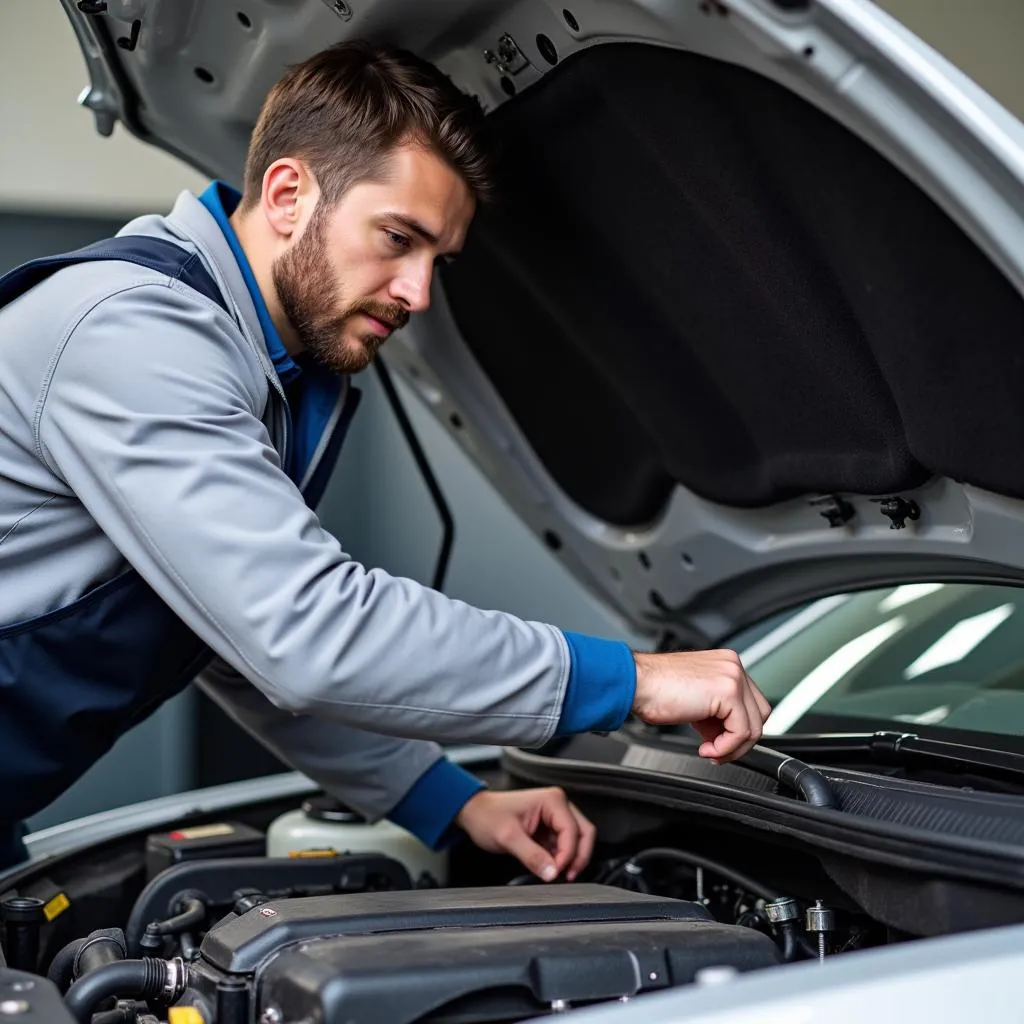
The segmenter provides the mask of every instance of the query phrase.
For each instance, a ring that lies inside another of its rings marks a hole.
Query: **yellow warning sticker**
[[[289,851],[288,856],[291,858],[331,858],[337,856],[337,851],[332,848],[311,848],[313,849],[295,850]]]
[[[43,912],[48,922],[52,921],[70,907],[70,900],[64,892],[59,892],[44,905]]]

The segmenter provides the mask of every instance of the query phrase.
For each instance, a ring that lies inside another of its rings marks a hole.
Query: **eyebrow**
[[[384,215],[384,216],[402,225],[412,233],[417,235],[433,246],[437,246],[440,240],[439,237],[430,231],[416,220],[402,214],[392,212]],[[458,254],[459,249],[452,252],[441,255],[452,257]]]
[[[411,232],[418,235],[432,245],[436,246],[439,242],[439,238],[420,223],[413,219],[401,214],[395,213],[389,213],[384,216],[401,224]]]

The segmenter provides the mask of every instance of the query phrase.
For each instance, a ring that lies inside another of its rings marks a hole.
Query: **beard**
[[[357,373],[369,367],[386,337],[359,330],[356,317],[363,312],[398,329],[407,323],[410,314],[402,305],[364,298],[347,304],[334,277],[325,242],[326,221],[315,214],[299,242],[273,262],[272,277],[284,313],[297,335],[300,343],[313,359],[333,372],[341,374]]]

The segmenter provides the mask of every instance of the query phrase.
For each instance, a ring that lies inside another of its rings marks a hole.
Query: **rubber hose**
[[[166,920],[154,922],[147,926],[147,930],[158,935],[176,935],[201,923],[205,920],[207,909],[206,902],[196,897],[189,897],[180,901],[179,905],[182,909],[180,913]]]
[[[782,944],[783,958],[785,962],[793,962],[803,958],[808,959],[818,959],[818,950],[813,946],[797,920],[790,921],[780,922],[777,927],[782,938]]]
[[[126,942],[121,928],[97,929],[89,934],[75,957],[73,976],[77,979],[109,963],[125,959],[127,955]]]
[[[62,993],[66,992],[73,981],[106,963],[124,959],[127,954],[124,936],[120,928],[96,930],[85,937],[74,940],[65,945],[54,957],[46,974]]]
[[[693,868],[702,868],[729,880],[745,891],[758,896],[769,902],[773,902],[783,898],[782,894],[747,876],[731,868],[704,857],[690,854],[670,848],[650,848],[634,856],[627,862],[638,866],[648,860],[659,859],[675,860]],[[618,870],[624,870],[624,866]]]
[[[124,960],[108,964],[98,968],[74,983],[65,995],[64,1002],[70,1012],[80,1024],[90,1024],[93,1011],[101,1003],[112,996],[123,997],[150,998],[162,993],[167,975],[167,964],[153,957],[136,960]]]
[[[834,809],[838,807],[838,801],[828,781],[821,773],[799,760],[766,747],[756,745],[737,762],[763,774],[769,775],[799,793],[808,805]]]
[[[113,1009],[93,1014],[91,1020],[91,1024],[130,1024],[135,1019],[136,1015],[130,1005],[126,1004]]]
[[[78,952],[87,940],[83,937],[72,941],[60,949],[53,959],[47,973],[47,977],[57,986],[61,993],[65,993],[73,980],[73,968]]]

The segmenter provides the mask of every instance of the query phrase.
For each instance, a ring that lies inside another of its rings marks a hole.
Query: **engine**
[[[459,1024],[470,1021],[514,1021],[606,1002],[628,1002],[666,988],[705,982],[819,955],[842,939],[831,908],[787,897],[724,865],[671,846],[642,847],[595,859],[581,882],[546,885],[517,873],[480,885],[462,865],[449,879],[450,863],[390,824],[369,825],[322,797],[273,821],[265,831],[239,822],[218,822],[147,836],[141,870],[144,882],[121,921],[109,920],[68,940],[60,902],[38,883],[3,897],[4,949],[10,970],[0,971],[0,1001],[26,1015],[11,1024],[34,1024],[39,1010],[48,1024],[158,1024]]]
[[[254,1013],[263,1022],[315,1020],[330,1024],[364,1021],[391,1024],[519,1019],[600,1001],[627,1000],[649,991],[692,982],[705,968],[756,969],[779,961],[772,940],[749,929],[715,922],[702,906],[588,883],[543,889],[521,887],[506,891],[494,888],[375,893],[292,900],[266,904],[213,928],[202,944],[200,957],[193,962],[185,998],[202,1008],[203,1019],[222,1020],[224,987],[233,999],[235,979],[250,979]]]

